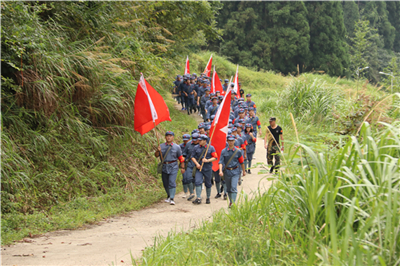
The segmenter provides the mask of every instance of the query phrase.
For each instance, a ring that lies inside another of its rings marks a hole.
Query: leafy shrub
[[[344,99],[334,90],[334,89],[318,79],[315,79],[311,84],[298,79],[292,81],[288,87],[284,90],[280,96],[282,100],[282,105],[292,111],[294,116],[301,117],[307,117],[309,120],[317,123],[332,118],[332,112],[337,104]]]

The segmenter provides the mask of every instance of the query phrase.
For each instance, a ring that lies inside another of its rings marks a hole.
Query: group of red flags
[[[171,121],[169,110],[161,95],[146,81],[142,73],[139,81],[135,98],[134,109],[134,129],[142,135],[148,132],[163,121]],[[219,157],[221,152],[225,147],[230,115],[231,95],[232,89],[240,97],[239,85],[238,66],[237,68],[234,80],[234,85],[233,89],[229,86],[225,93],[225,96],[216,114],[210,129],[211,135],[211,144],[215,149]],[[217,91],[224,92],[214,65],[214,69],[211,84],[211,92],[214,93]],[[212,54],[203,73],[209,78],[211,74],[212,62]],[[184,74],[190,74],[189,56],[187,56],[185,67]],[[218,160],[213,162],[213,170],[218,171]]]
[[[210,93],[215,93],[216,91],[220,91],[223,96],[225,93],[217,73],[215,69],[215,64],[211,83],[211,88]],[[239,87],[238,64],[234,80],[233,82],[235,86],[233,90],[235,91],[239,99],[241,97],[240,94]],[[212,55],[211,55],[203,73],[208,77],[210,77],[212,66]],[[185,67],[184,74],[190,74],[190,68],[189,57],[187,56]]]

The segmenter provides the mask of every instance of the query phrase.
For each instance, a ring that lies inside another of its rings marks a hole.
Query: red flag
[[[207,77],[211,77],[210,76],[212,65],[212,55],[211,55],[206,67],[204,71],[204,75],[205,73]]]
[[[234,89],[233,89],[236,93],[237,94],[237,98],[240,98],[241,97],[239,87],[239,80],[238,71],[239,65],[237,65],[237,69],[234,80]]]
[[[231,95],[231,90],[229,87],[225,96],[217,112],[213,122],[211,126],[210,132],[213,132],[213,138],[212,136],[211,144],[215,149],[219,158],[223,149],[226,147],[226,140],[228,131],[229,119],[230,115]],[[218,164],[219,160],[213,161],[213,171],[217,171],[219,168]]]
[[[215,93],[216,91],[220,91],[222,96],[223,90],[223,88],[218,76],[218,75],[215,69],[215,65],[214,68],[212,79],[211,86],[211,92],[209,93]]]
[[[184,75],[185,74],[190,74],[190,70],[189,61],[188,55],[187,57],[185,67]]]
[[[169,110],[161,95],[144,79],[143,75],[142,73],[139,81],[135,98],[134,109],[134,129],[142,135],[146,133],[152,129],[162,121],[171,121]]]

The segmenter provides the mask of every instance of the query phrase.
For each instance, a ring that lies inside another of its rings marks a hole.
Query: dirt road
[[[227,202],[222,199],[213,199],[217,192],[213,185],[211,204],[194,205],[182,197],[183,193],[176,195],[176,205],[174,206],[161,202],[139,211],[135,211],[124,216],[108,219],[98,225],[82,230],[65,230],[48,233],[38,238],[26,238],[27,242],[15,244],[9,247],[3,247],[1,251],[2,259],[2,265],[124,265],[131,263],[130,253],[135,258],[140,257],[144,248],[153,244],[155,236],[159,234],[165,236],[173,230],[188,230],[197,226],[201,221],[210,219],[213,213],[221,209],[228,211]],[[265,175],[258,175],[259,168],[252,169],[252,174],[244,177],[243,183],[239,188],[240,193],[250,194],[259,188],[265,191],[270,186],[270,182],[266,180]],[[259,141],[256,150],[254,163],[259,162],[265,162],[265,150],[263,146],[263,141]],[[205,198],[205,190],[203,190],[203,198]]]

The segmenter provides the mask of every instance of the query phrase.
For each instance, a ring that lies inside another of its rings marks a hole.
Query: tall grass
[[[172,98],[167,89],[175,73],[177,64],[172,54],[165,56],[166,47],[184,48],[181,44],[177,47],[172,45],[170,40],[162,37],[172,34],[167,29],[158,25],[151,19],[156,4],[161,9],[163,4],[126,2],[112,3],[80,3],[76,2],[42,3],[6,2],[1,4],[2,12],[2,103],[1,107],[2,145],[1,191],[2,231],[2,243],[7,244],[28,235],[63,228],[72,228],[112,215],[141,207],[158,200],[162,194],[162,188],[156,174],[156,161],[152,152],[157,144],[157,139],[152,132],[143,137],[133,130],[134,97],[140,72],[144,73],[149,82],[167,99]],[[167,102],[173,123],[163,123],[157,127],[157,134],[167,130],[174,130],[178,136],[196,126],[195,122],[175,110],[171,100]],[[66,222],[59,222],[67,216],[74,217]],[[110,203],[116,210],[109,210]],[[94,220],[90,208],[94,208]],[[91,218],[85,219],[85,213]]]
[[[257,264],[265,265],[398,265],[400,248],[400,208],[399,204],[400,190],[400,170],[398,162],[400,157],[400,125],[397,121],[394,125],[385,124],[385,131],[373,133],[368,123],[364,124],[359,138],[351,137],[342,148],[333,153],[316,153],[306,146],[302,145],[311,160],[303,169],[294,167],[290,176],[283,174],[269,190],[252,200],[243,194],[240,204],[229,211],[221,211],[214,216],[212,222],[205,222],[197,229],[189,233],[177,233],[157,238],[154,246],[145,249],[141,263],[148,265],[161,264],[185,265],[190,264],[253,265]]]

